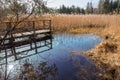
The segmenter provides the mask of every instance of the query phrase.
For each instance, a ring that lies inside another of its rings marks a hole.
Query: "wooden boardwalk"
[[[25,21],[18,24],[20,25],[17,25],[15,29],[13,29],[14,25],[18,22],[6,22],[2,23],[4,24],[6,28],[3,30],[1,30],[0,35],[0,54],[0,59],[4,59],[6,58],[13,57],[14,55],[15,60],[18,60],[25,57],[32,55],[35,55],[33,54],[29,54],[25,56],[19,57],[18,56],[25,53],[26,52],[30,52],[28,51],[34,50],[35,54],[46,51],[47,50],[52,49],[52,35],[51,24],[51,20],[41,20],[37,21]],[[48,48],[44,50],[39,52],[38,49],[39,48],[43,48],[41,47],[46,47]],[[22,49],[27,46],[27,49],[25,50]],[[37,45],[39,44],[37,43],[43,43],[41,44]],[[0,27],[4,27],[2,26],[0,25]],[[1,55],[5,55],[3,56],[1,56]]]
[[[34,34],[34,31],[32,31],[28,32],[16,33],[12,34],[14,38],[25,37],[25,36],[29,36]],[[37,30],[36,29],[35,34],[41,34],[50,32],[50,30]],[[0,37],[3,38],[5,37],[3,36],[2,34]],[[9,36],[7,36],[7,38],[12,38]]]

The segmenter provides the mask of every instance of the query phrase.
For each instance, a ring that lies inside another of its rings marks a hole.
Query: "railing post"
[[[50,32],[50,40],[51,50],[52,48],[52,31],[51,20],[49,20],[49,24]]]
[[[11,51],[14,56],[15,56],[15,60],[17,60],[16,50],[14,45],[13,42],[15,40],[13,35],[12,26],[11,22],[9,22],[9,27],[8,25],[10,32],[10,38],[9,43],[11,46]]]
[[[49,26],[51,33],[52,31],[51,20],[49,20]]]
[[[4,80],[7,80],[7,76],[8,64],[7,54],[7,50],[5,48],[5,75]],[[3,43],[4,45],[4,42]]]
[[[43,20],[43,29],[45,29],[45,20]]]
[[[37,48],[36,39],[36,35],[35,30],[36,32],[35,25],[35,21],[33,21],[33,37],[35,46],[35,50],[36,54],[38,53]]]
[[[35,22],[33,20],[33,26],[34,36],[35,34]]]

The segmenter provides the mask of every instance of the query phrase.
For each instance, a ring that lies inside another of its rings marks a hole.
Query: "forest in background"
[[[99,3],[97,8],[95,8],[93,7],[93,3],[92,2],[88,2],[86,8],[87,9],[85,9],[78,7],[74,6],[74,5],[70,7],[65,7],[67,6],[63,5],[58,9],[57,10],[58,14],[59,13],[74,14],[72,13],[77,14],[107,14],[111,13],[111,14],[115,13],[119,13],[120,9],[119,10],[120,6],[120,1],[118,0],[99,0]]]
[[[0,0],[0,18],[4,16],[11,15],[11,14],[15,14],[17,15],[22,13],[25,14],[29,14],[32,9],[29,8],[32,8],[34,5],[34,9],[33,13],[36,14],[52,13],[65,14],[116,14],[114,13],[119,14],[120,12],[120,1],[118,0],[99,0],[99,2],[97,8],[95,8],[94,9],[93,4],[92,2],[88,2],[86,8],[84,9],[74,5],[67,7],[69,6],[61,5],[60,8],[56,9],[50,8],[46,6],[47,4],[48,3],[42,0],[34,0],[31,2],[30,3],[32,4],[27,4],[30,2],[24,2],[20,0]]]

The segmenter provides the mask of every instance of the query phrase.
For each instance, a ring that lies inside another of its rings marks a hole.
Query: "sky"
[[[86,8],[87,2],[91,2],[92,1],[93,5],[93,7],[97,7],[99,0],[46,0],[49,2],[47,2],[47,6],[53,8],[58,8],[62,5],[64,4],[65,6],[69,6],[73,5],[78,6],[82,8]]]

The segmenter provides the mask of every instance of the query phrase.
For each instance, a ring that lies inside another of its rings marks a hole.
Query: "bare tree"
[[[8,22],[13,22],[13,21],[17,22],[13,25],[10,26],[12,27],[8,30],[6,32],[3,38],[1,39],[0,44],[4,44],[5,39],[9,33],[10,33],[15,30],[15,29],[19,24],[27,19],[33,14],[36,7],[39,7],[38,10],[39,8],[39,11],[43,8],[41,7],[43,3],[43,0],[24,0],[26,1],[22,0],[0,0],[0,17],[1,21],[4,21],[3,17],[3,15],[5,19],[6,18],[8,17]],[[7,52],[5,52],[6,61],[5,62],[6,64],[5,69],[5,73],[4,80],[8,80],[7,69],[8,62],[7,59]],[[25,13],[26,15],[23,17],[23,16]]]

